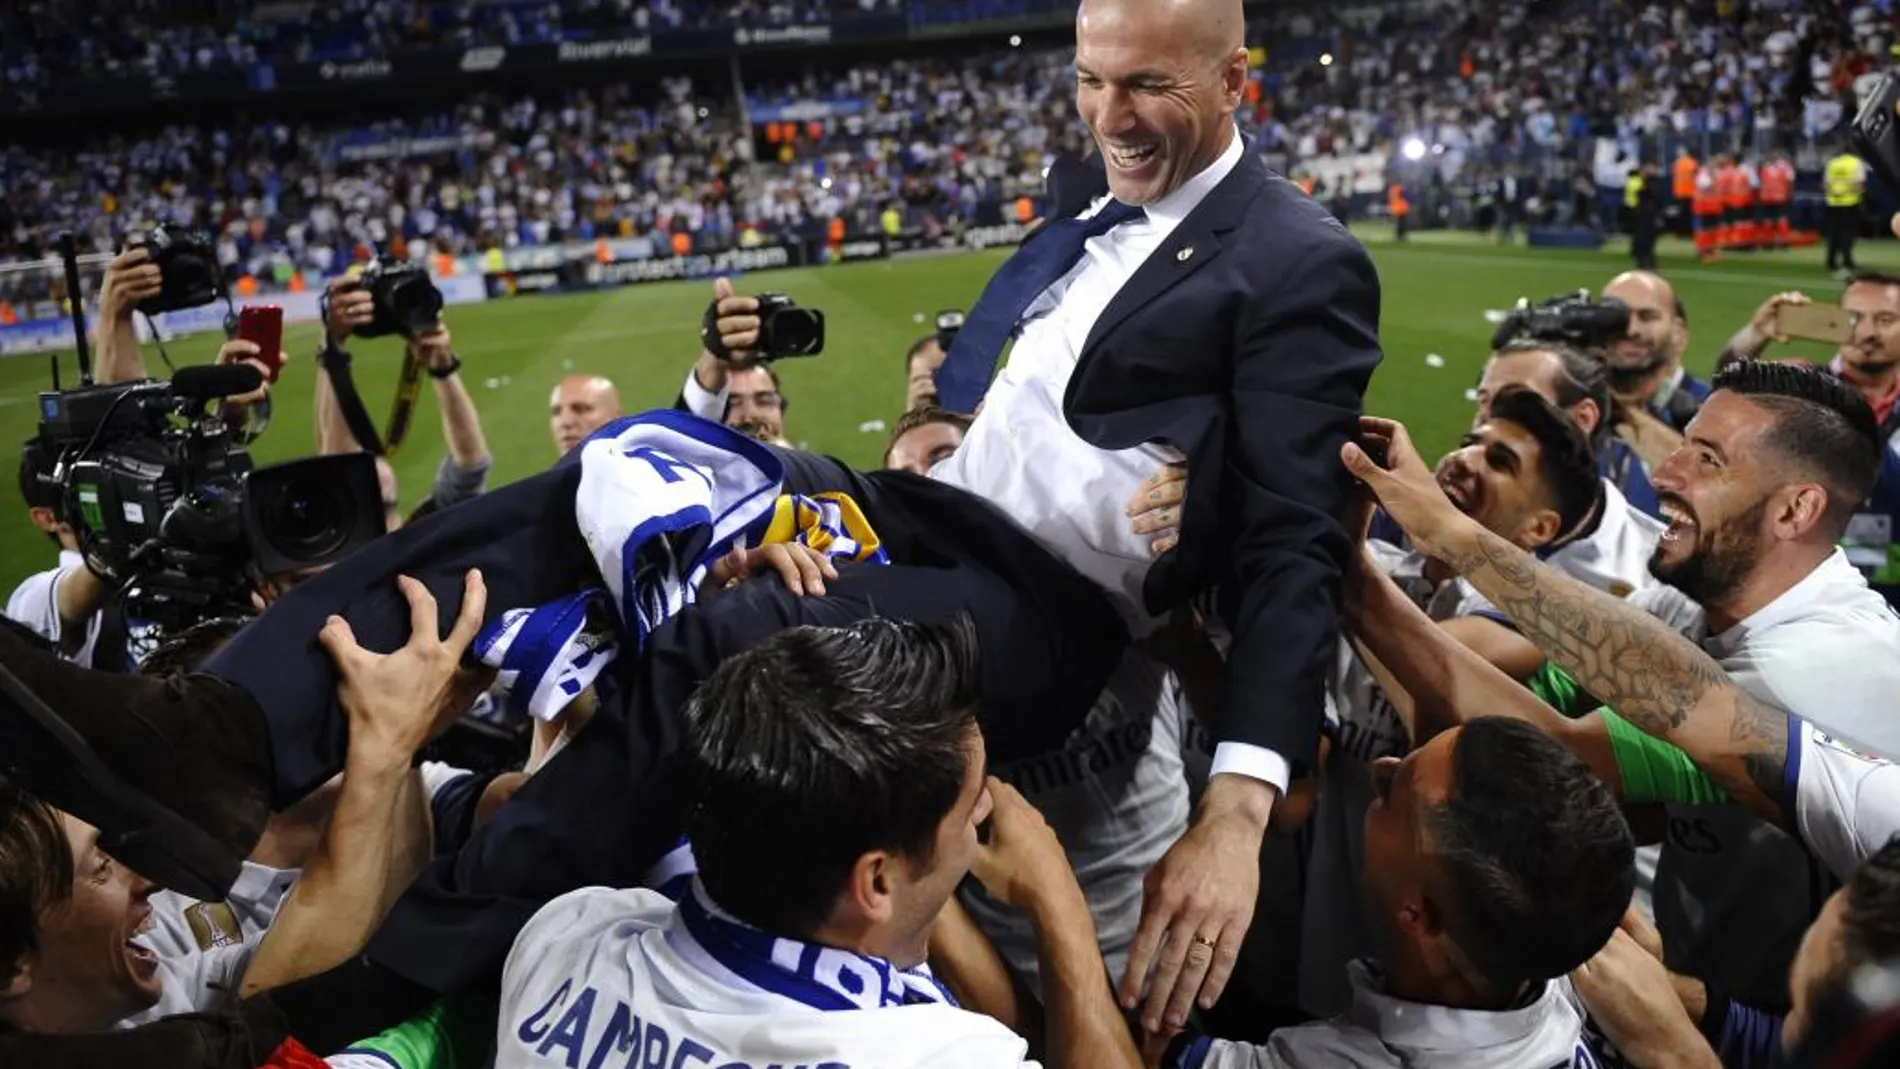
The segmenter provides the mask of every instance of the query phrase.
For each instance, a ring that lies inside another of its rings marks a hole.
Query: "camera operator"
[[[1685,306],[1671,284],[1658,273],[1640,269],[1616,276],[1603,288],[1603,298],[1621,300],[1630,308],[1628,333],[1606,351],[1612,391],[1629,415],[1648,414],[1675,432],[1675,442],[1661,441],[1652,449],[1637,441],[1638,449],[1653,467],[1666,458],[1712,388],[1688,373],[1681,362],[1690,340]]]
[[[36,439],[23,444],[18,484],[31,521],[60,548],[57,566],[28,577],[9,595],[4,614],[52,643],[61,655],[89,667],[101,625],[100,610],[112,593],[112,587],[86,564],[73,528],[64,518],[63,493],[51,480],[55,458],[44,451]]]
[[[434,328],[407,336],[408,355],[427,372],[433,383],[448,451],[439,466],[430,495],[418,511],[441,509],[482,494],[492,461],[475,404],[459,373],[461,366],[446,319],[438,314]],[[352,335],[376,322],[376,299],[358,277],[341,276],[328,285],[325,322],[326,354],[320,357],[315,402],[318,454],[349,453],[363,448],[350,429],[330,371],[332,361],[347,367],[352,355],[343,347]],[[385,469],[385,505],[394,502],[393,469]],[[402,525],[400,512],[390,511],[390,530]]]
[[[683,386],[674,408],[738,429],[766,441],[789,446],[785,429],[785,412],[788,407],[777,371],[764,361],[759,348],[763,324],[758,298],[736,296],[729,279],[715,279],[713,328],[729,355],[722,357],[705,347]]]

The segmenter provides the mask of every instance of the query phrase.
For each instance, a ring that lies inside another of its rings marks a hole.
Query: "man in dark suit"
[[[1181,1026],[1192,1004],[1217,1000],[1252,917],[1266,820],[1292,774],[1314,761],[1329,662],[1337,646],[1339,586],[1348,544],[1337,520],[1351,488],[1331,457],[1355,432],[1364,389],[1378,361],[1378,282],[1365,252],[1335,220],[1247,151],[1233,120],[1248,78],[1239,0],[1086,0],[1077,19],[1077,105],[1099,148],[1092,175],[1069,164],[1054,171],[1056,200],[1046,222],[989,284],[937,377],[944,407],[982,411],[956,455],[931,474],[993,501],[1059,556],[1104,587],[1137,638],[1156,629],[1163,614],[1211,588],[1232,640],[1212,779],[1192,828],[1151,874],[1121,996],[1132,1007],[1154,966],[1143,1024],[1152,1031]],[[1179,543],[1155,561],[1119,512],[1158,460],[1187,463],[1190,489],[1176,519]],[[1005,340],[1016,337],[1007,368],[990,380]]]

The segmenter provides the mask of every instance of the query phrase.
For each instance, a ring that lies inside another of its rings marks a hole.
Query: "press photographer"
[[[394,530],[404,523],[395,471],[388,461],[404,442],[424,371],[432,381],[448,451],[439,464],[429,496],[411,512],[409,520],[482,494],[492,461],[475,403],[459,373],[461,366],[443,310],[443,298],[422,268],[383,258],[358,273],[331,280],[323,301],[325,336],[318,358],[318,380],[314,398],[318,455],[332,455],[364,451],[376,456],[386,530]],[[353,337],[367,340],[402,335],[407,347],[388,429],[378,432],[357,390],[351,372],[352,353],[344,346]]]
[[[780,377],[771,364],[780,359],[821,355],[825,343],[824,313],[800,308],[785,294],[767,294],[756,297],[737,296],[727,278],[715,280],[713,301],[709,304],[701,325],[702,353],[684,384],[675,408],[732,426],[769,442],[788,444],[784,418],[788,403],[782,392]]]
[[[1522,297],[1500,324],[1492,340],[1494,357],[1515,345],[1527,342],[1547,342],[1573,350],[1597,366],[1593,372],[1578,366],[1570,376],[1571,381],[1604,381],[1607,396],[1602,399],[1604,408],[1587,428],[1596,449],[1599,472],[1634,506],[1653,517],[1659,514],[1656,493],[1650,481],[1647,462],[1627,436],[1654,435],[1656,419],[1632,413],[1607,380],[1611,372],[1608,351],[1628,338],[1631,328],[1630,306],[1618,298],[1592,299],[1587,290],[1553,297],[1535,305]],[[1579,395],[1556,402],[1568,408],[1583,397]],[[1648,424],[1635,426],[1644,417]]]

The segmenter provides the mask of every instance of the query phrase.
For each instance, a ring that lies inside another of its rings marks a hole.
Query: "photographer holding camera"
[[[20,462],[19,489],[33,524],[52,539],[60,551],[57,566],[25,578],[8,597],[4,614],[52,643],[60,655],[82,665],[93,666],[93,654],[101,626],[100,612],[114,588],[88,566],[71,523],[66,521],[62,489],[52,481],[55,458],[42,449],[38,439],[24,443]]]
[[[799,308],[784,294],[738,297],[728,279],[715,279],[714,298],[701,322],[702,353],[684,384],[675,408],[743,431],[762,440],[788,446],[784,418],[788,404],[772,362],[782,358],[820,355],[824,344],[824,314]]]
[[[315,404],[318,454],[331,455],[362,450],[377,453],[387,528],[392,531],[403,524],[393,470],[381,454],[381,441],[366,442],[352,425],[349,405],[362,406],[347,376],[352,354],[343,347],[351,337],[372,338],[401,333],[406,339],[408,358],[431,377],[449,450],[440,463],[430,495],[416,512],[444,508],[482,494],[492,462],[476,407],[459,373],[461,362],[453,347],[439,293],[421,270],[380,260],[358,275],[344,275],[329,282],[324,305],[325,344],[320,352]]]

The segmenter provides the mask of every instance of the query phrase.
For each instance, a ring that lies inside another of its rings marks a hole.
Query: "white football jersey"
[[[1306,890],[1300,909],[1299,1006],[1320,1018],[1342,1011],[1350,997],[1346,966],[1359,957],[1377,957],[1383,950],[1376,926],[1370,923],[1361,905],[1364,815],[1372,797],[1369,765],[1383,757],[1401,757],[1410,750],[1410,739],[1391,702],[1344,637],[1339,641],[1327,708],[1327,728],[1333,749],[1323,769],[1319,799],[1311,821]],[[1366,544],[1373,557],[1402,590],[1434,620],[1456,619],[1486,604],[1462,578],[1435,585],[1424,576],[1425,558],[1375,538]]]
[[[1567,979],[1552,980],[1529,1006],[1507,1011],[1466,1010],[1411,1002],[1385,994],[1383,974],[1368,961],[1356,961],[1349,967],[1350,1003],[1336,1018],[1276,1030],[1263,1045],[1218,1040],[1202,1041],[1179,1064],[1178,1069],[1389,1069],[1591,1069],[1620,1061],[1587,1027],[1587,1013]]]
[[[1545,558],[1547,563],[1591,586],[1621,597],[1660,586],[1648,567],[1665,526],[1659,521],[1631,507],[1623,493],[1614,484],[1604,479],[1605,496],[1600,521],[1589,535],[1563,546]]]
[[[861,971],[869,959],[781,939],[777,945],[816,954],[813,974],[825,973],[860,990],[870,1008],[824,1010],[738,974],[696,936],[680,908],[654,891],[593,888],[562,895],[537,913],[520,934],[505,966],[495,1069],[544,1069],[627,1064],[762,1069],[771,1066],[876,1066],[882,1069],[1028,1066],[1025,1041],[995,1020],[942,1002],[881,1006],[878,976]]]
[[[85,567],[83,555],[71,550],[61,550],[57,567],[28,576],[9,596],[4,610],[7,617],[27,627],[59,648],[65,640],[64,627],[57,609],[57,587],[61,578],[76,569]],[[61,648],[61,656],[77,664],[90,667],[102,620],[101,613],[94,613],[87,623],[83,639],[73,654],[67,655]]]
[[[1875,754],[1890,755],[1900,740],[1891,709],[1892,695],[1900,692],[1900,618],[1868,584],[1838,549],[1799,583],[1731,629],[1710,636],[1701,607],[1669,586],[1636,594],[1633,600],[1703,647],[1741,688],[1760,701],[1804,718],[1825,734]],[[1786,1002],[1786,970],[1827,889],[1813,868],[1817,859],[1833,864],[1818,848],[1811,854],[1791,837],[1735,805],[1670,806],[1668,832],[1654,892],[1655,914],[1675,970],[1716,980],[1744,1001],[1772,1007]],[[1754,933],[1749,940],[1734,939],[1736,930]]]
[[[160,891],[151,896],[151,925],[135,939],[157,955],[161,993],[159,1001],[147,1010],[118,1022],[115,1028],[131,1028],[171,1015],[230,1011],[236,1007],[239,984],[255,952],[299,873],[295,870],[275,870],[246,861],[225,902],[200,902],[170,891]]]
[[[1900,831],[1900,766],[1880,758],[1858,752],[1798,718],[1791,718],[1791,730],[1798,736],[1791,740],[1787,780],[1794,797],[1782,799],[1784,813],[1789,814],[1803,844],[1843,883],[1868,859]]]
[[[1129,649],[1083,725],[1058,750],[1029,759],[991,766],[990,773],[1017,788],[1042,814],[1060,840],[1088,902],[1109,974],[1120,979],[1140,916],[1142,884],[1147,872],[1186,831],[1190,815],[1189,788],[1183,757],[1183,705],[1174,676],[1140,651]],[[1032,992],[1040,995],[1038,945],[1033,927],[1021,912],[1000,905],[973,885],[962,896],[974,920]]]

